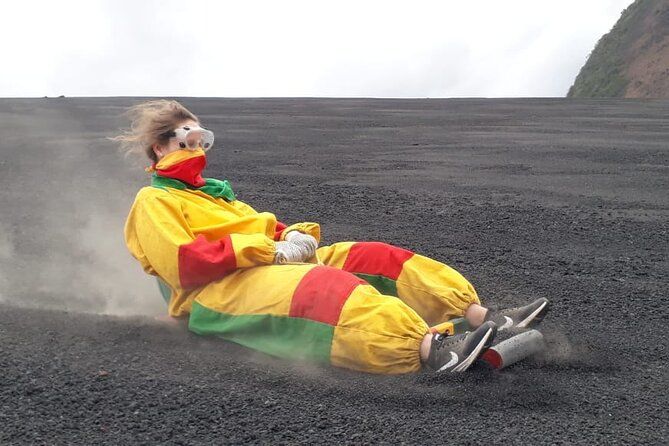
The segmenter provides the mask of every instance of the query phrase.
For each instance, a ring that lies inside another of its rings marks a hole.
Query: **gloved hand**
[[[315,255],[318,247],[318,242],[313,236],[299,232],[299,231],[294,230],[289,232],[284,236],[285,240],[290,242],[296,244],[306,250],[307,254],[305,260],[309,259]]]
[[[304,247],[288,241],[279,241],[275,242],[276,250],[274,261],[274,263],[279,264],[299,262],[306,260],[308,252]]]
[[[275,256],[274,263],[280,264],[284,263],[303,262],[309,259],[315,255],[318,244],[315,238],[309,235],[303,234],[298,231],[291,231],[285,235],[286,241],[281,241],[275,242],[277,252]]]

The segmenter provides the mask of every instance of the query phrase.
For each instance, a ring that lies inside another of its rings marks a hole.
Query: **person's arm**
[[[168,194],[145,197],[136,203],[126,224],[134,229],[137,242],[148,262],[158,275],[173,288],[191,289],[219,279],[237,269],[273,263],[276,252],[275,241],[261,233],[251,234],[230,234],[218,240],[207,240],[204,235],[194,236],[182,212],[179,201]]]
[[[318,223],[308,222],[302,222],[289,225],[277,220],[277,224],[274,236],[274,241],[285,241],[285,236],[288,232],[296,230],[296,231],[313,236],[316,240],[316,241],[320,243],[320,226]],[[253,207],[239,200],[234,200],[231,204],[237,208],[249,214],[253,214],[258,212]]]

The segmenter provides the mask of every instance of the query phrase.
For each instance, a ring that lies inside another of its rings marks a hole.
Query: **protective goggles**
[[[185,126],[163,134],[165,136],[169,138],[175,137],[179,143],[180,148],[194,150],[200,147],[205,151],[209,150],[213,146],[214,138],[214,134],[212,131],[196,126]]]

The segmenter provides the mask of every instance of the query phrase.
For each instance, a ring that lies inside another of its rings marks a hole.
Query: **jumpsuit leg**
[[[431,326],[462,318],[468,306],[474,303],[480,303],[477,293],[469,281],[454,269],[438,261],[386,243],[378,242],[342,242],[318,248],[317,252],[319,260],[325,264],[352,273],[368,282],[384,294],[397,296],[410,307]],[[466,326],[465,320],[456,320]]]
[[[417,313],[396,297],[383,295],[375,288],[351,273],[333,267],[311,264],[268,265],[239,270],[202,288],[194,298],[189,319],[189,329],[199,334],[213,335],[277,357],[313,361],[365,372],[392,374],[414,372],[421,370],[420,345],[429,328]]]

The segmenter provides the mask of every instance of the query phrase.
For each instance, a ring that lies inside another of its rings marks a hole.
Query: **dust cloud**
[[[0,99],[0,173],[3,181],[0,196],[0,301],[11,305],[117,315],[151,315],[164,314],[166,310],[154,279],[144,273],[125,247],[122,227],[136,192],[147,183],[146,173],[136,164],[124,159],[113,143],[105,139],[127,124],[120,115],[128,104],[113,106],[113,100],[99,100],[100,107],[90,107],[90,100],[60,98],[37,100]]]
[[[0,224],[0,262],[8,262],[12,258],[13,252],[13,246],[9,237],[8,231]],[[5,298],[4,297],[3,291],[6,287],[6,281],[5,276],[0,269],[0,303],[4,302]]]

